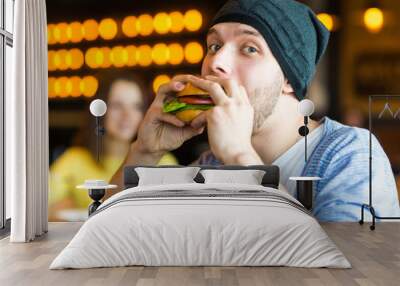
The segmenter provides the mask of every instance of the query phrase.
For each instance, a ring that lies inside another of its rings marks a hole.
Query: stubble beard
[[[249,100],[254,110],[253,134],[260,130],[260,129],[264,124],[268,117],[272,114],[277,103],[278,99],[281,94],[284,81],[283,75],[278,77],[277,78],[272,85],[257,88],[251,92],[249,96]]]

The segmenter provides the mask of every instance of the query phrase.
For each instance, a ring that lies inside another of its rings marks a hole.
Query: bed
[[[107,200],[92,214],[72,240],[52,262],[49,269],[112,267],[138,265],[151,266],[273,266],[351,268],[350,264],[343,254],[330,239],[310,212],[299,202],[288,194],[279,190],[279,169],[275,166],[197,166],[202,170],[243,170],[256,169],[265,171],[260,185],[229,183],[205,183],[202,175],[198,173],[192,183],[139,185],[138,166],[129,166],[124,169],[125,189]],[[171,168],[163,166],[158,168]]]

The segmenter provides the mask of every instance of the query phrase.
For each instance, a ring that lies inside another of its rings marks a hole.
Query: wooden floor
[[[48,270],[49,265],[55,257],[66,245],[80,227],[82,223],[50,223],[48,234],[31,243],[25,244],[10,244],[8,237],[0,241],[0,286],[35,285],[66,285],[70,286],[81,285],[165,285],[169,286],[188,285],[253,285],[257,286],[266,285],[379,285],[387,286],[400,284],[400,223],[378,223],[376,231],[370,231],[367,225],[361,226],[355,223],[322,224],[324,228],[332,239],[344,253],[352,264],[353,268],[348,270],[328,269],[312,269],[277,267],[131,267],[76,270]]]

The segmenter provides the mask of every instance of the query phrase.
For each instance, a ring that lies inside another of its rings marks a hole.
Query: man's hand
[[[226,164],[239,164],[243,165],[256,164],[264,164],[252,146],[251,141],[253,126],[254,110],[249,101],[246,90],[235,81],[222,79],[212,76],[207,76],[203,79],[193,76],[184,76],[177,76],[176,79],[185,82],[189,82],[198,87],[208,92],[210,96],[214,101],[215,107],[201,114],[190,123],[193,128],[199,128],[207,124],[209,144],[214,155]]]
[[[205,127],[194,128],[190,126],[184,126],[186,124],[171,114],[164,113],[162,110],[165,99],[170,95],[183,89],[185,84],[175,79],[173,79],[168,83],[161,85],[154,100],[146,114],[138,130],[138,137],[135,143],[140,152],[155,154],[159,153],[161,154],[178,148],[186,141],[194,136],[202,133]]]

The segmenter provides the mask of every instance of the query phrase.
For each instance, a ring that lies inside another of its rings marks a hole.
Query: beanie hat
[[[315,72],[316,66],[325,50],[329,39],[329,32],[312,11],[312,10],[305,5],[293,0],[229,0],[219,11],[211,22],[211,26],[219,23],[230,22],[236,22],[249,25],[256,29],[264,38],[278,62],[284,74],[293,88],[299,101],[305,97],[309,83],[310,83]]]

